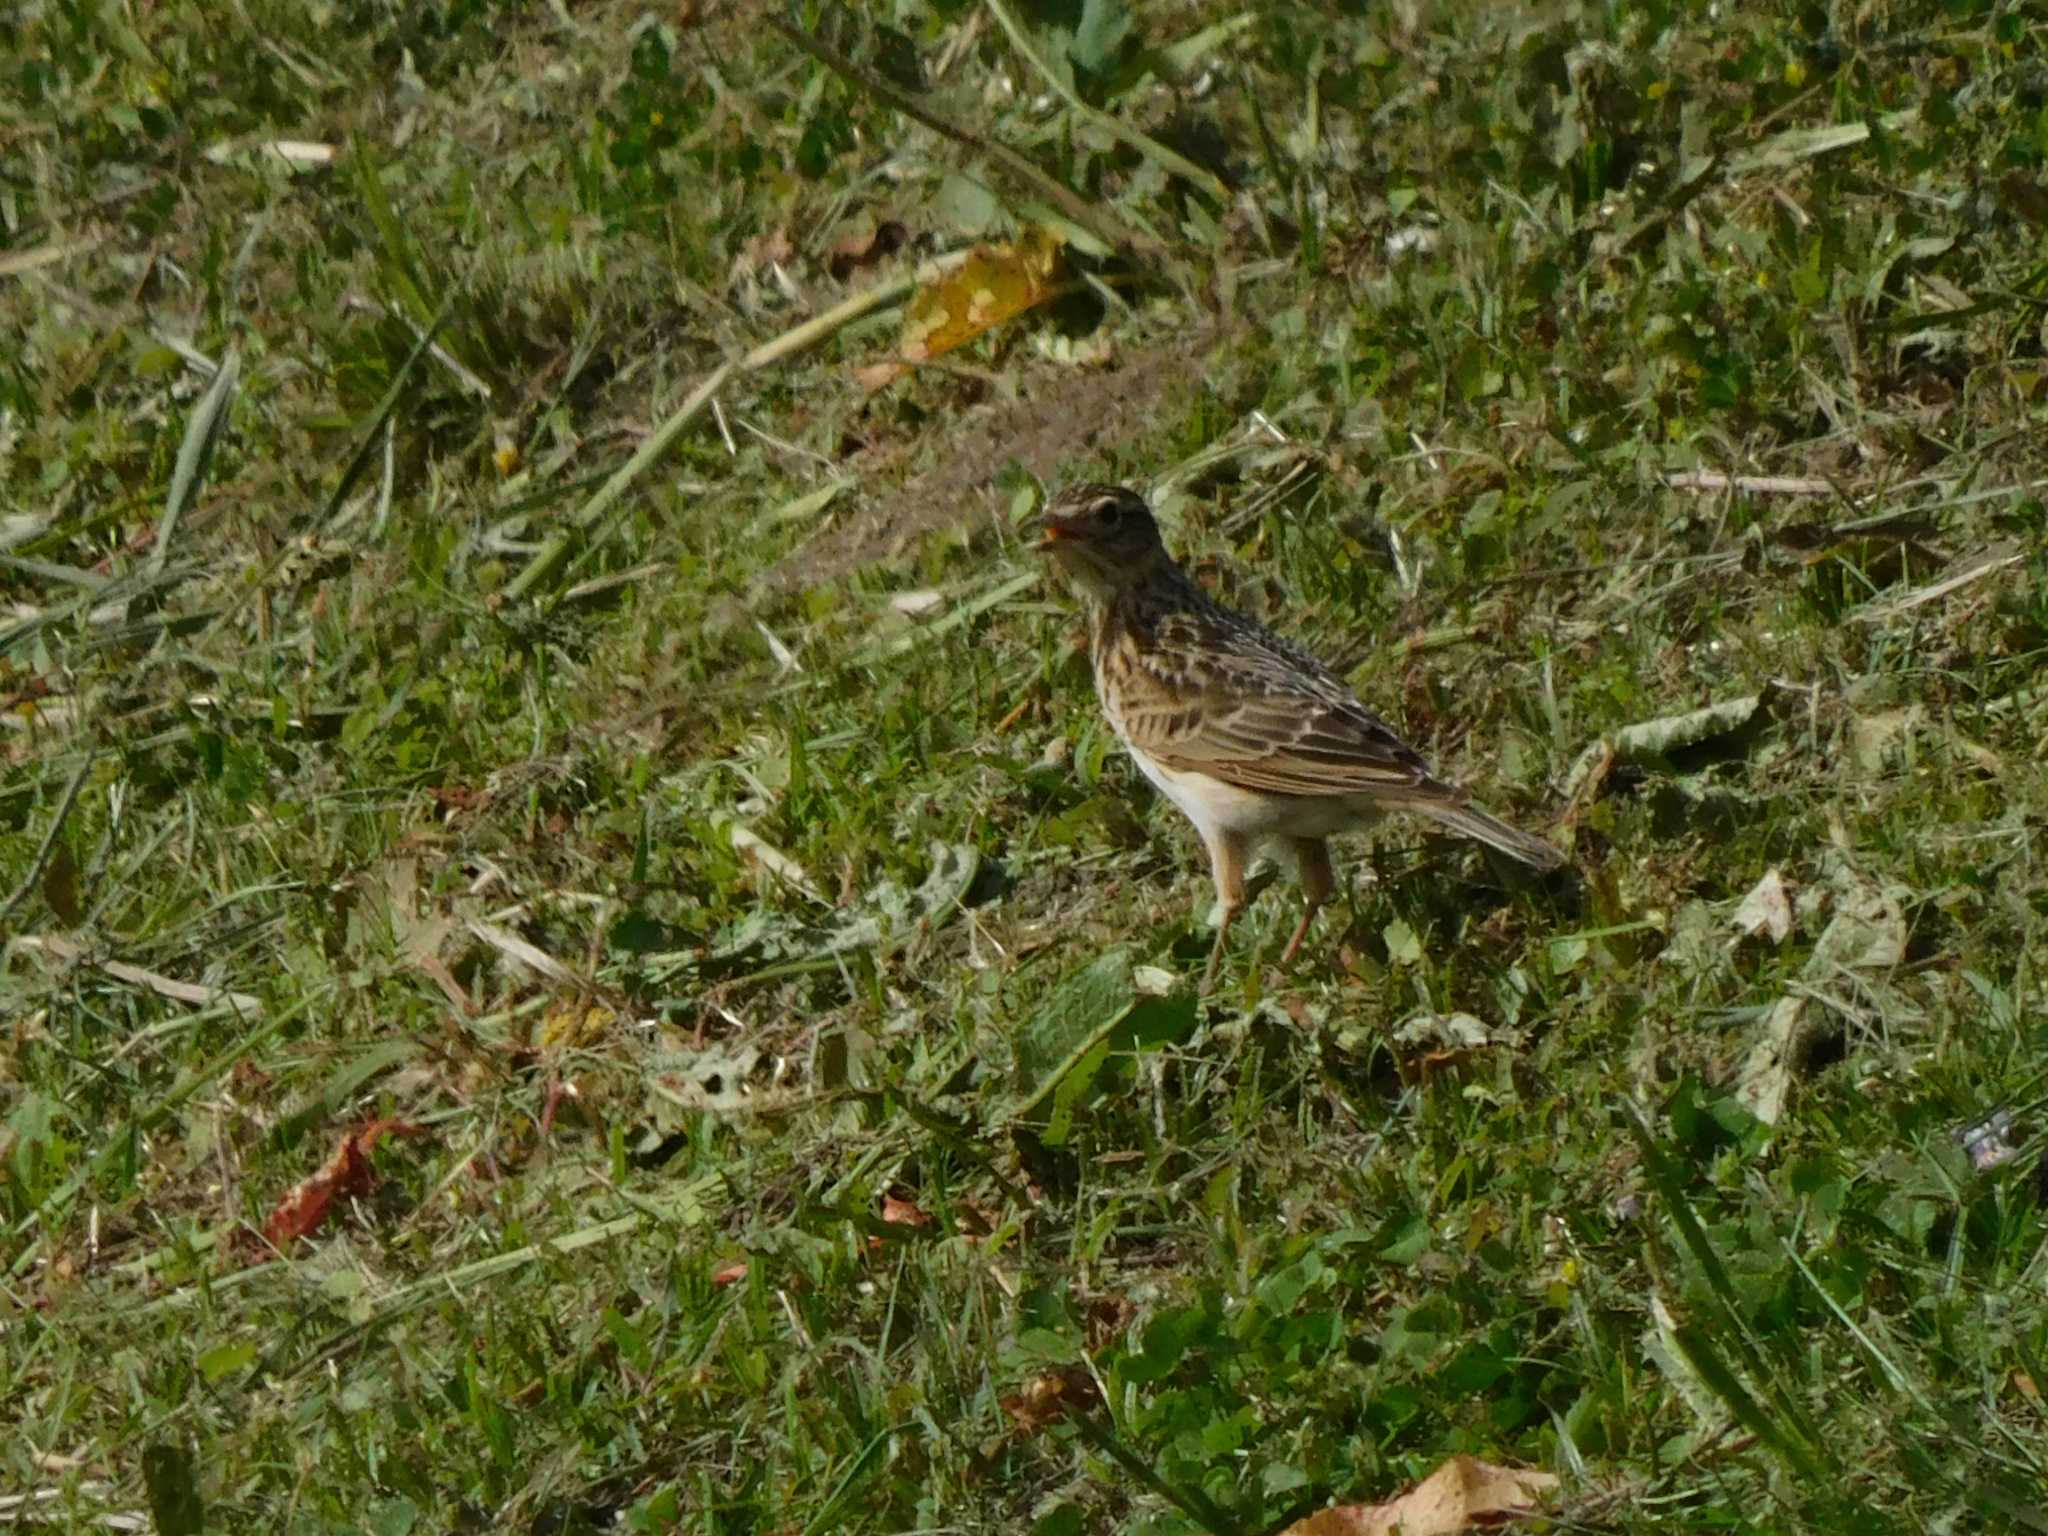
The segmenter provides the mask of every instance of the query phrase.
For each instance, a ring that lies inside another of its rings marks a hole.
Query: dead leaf
[[[1413,1015],[1395,1028],[1393,1037],[1396,1044],[1435,1047],[1438,1055],[1448,1055],[1481,1049],[1498,1042],[1485,1024],[1467,1012],[1441,1014],[1425,1011]]]
[[[534,1037],[535,1045],[542,1050],[573,1050],[593,1047],[613,1035],[619,1024],[618,1015],[609,1007],[578,994],[556,999],[548,1008]]]
[[[829,904],[801,864],[767,841],[745,823],[721,812],[714,820],[725,828],[735,853],[764,869],[781,881],[821,905]]]
[[[1093,1353],[1105,1349],[1121,1337],[1135,1319],[1137,1308],[1132,1302],[1121,1296],[1099,1295],[1088,1299],[1082,1315],[1088,1349]]]
[[[1566,776],[1567,797],[1577,809],[1597,798],[1601,785],[1617,764],[1659,765],[1668,762],[1672,755],[1709,747],[1732,750],[1768,722],[1774,698],[1770,693],[1732,698],[1680,714],[1636,722],[1588,745]]]
[[[1788,891],[1779,869],[1774,866],[1767,871],[1743,899],[1730,919],[1734,927],[1745,936],[1766,935],[1774,945],[1782,944],[1792,929],[1793,914]]]
[[[909,369],[907,364],[890,360],[860,366],[855,369],[855,379],[868,393],[874,393],[886,387]]]
[[[1828,978],[1837,968],[1887,971],[1901,965],[1906,957],[1909,933],[1904,907],[1912,894],[1902,887],[1877,885],[1844,875],[1830,922],[1820,935],[1805,970],[1814,978]]]
[[[1061,266],[1062,236],[1034,227],[1013,245],[978,245],[958,268],[915,293],[907,306],[897,359],[865,366],[856,372],[861,383],[870,390],[879,389],[912,366],[951,351],[1050,298]]]
[[[1443,1464],[1424,1481],[1391,1502],[1369,1505],[1345,1506],[1323,1510],[1289,1527],[1283,1536],[1397,1536],[1445,1536],[1481,1525],[1494,1526],[1535,1512],[1537,1498],[1558,1485],[1556,1476],[1538,1470],[1504,1467],[1459,1454]]]
[[[1779,999],[1765,1017],[1757,1039],[1738,1074],[1735,1098],[1761,1121],[1772,1125],[1781,1117],[1793,1077],[1807,1055],[1817,1029],[1813,991],[1833,988],[1839,971],[1863,972],[1858,982],[1864,991],[1881,984],[1881,977],[1904,962],[1909,938],[1903,888],[1875,886],[1849,873],[1838,874],[1834,911],[1801,972],[1802,988]]]
[[[884,1196],[881,1209],[881,1219],[885,1224],[910,1226],[919,1228],[931,1226],[934,1218],[912,1201],[892,1193]]]
[[[386,1135],[409,1136],[420,1133],[421,1126],[398,1119],[377,1119],[344,1135],[325,1168],[294,1186],[276,1206],[264,1225],[264,1237],[280,1249],[294,1240],[311,1235],[324,1220],[333,1201],[367,1192],[375,1180],[367,1157],[377,1141]]]
[[[894,594],[889,601],[889,606],[896,612],[908,618],[920,618],[935,612],[943,605],[944,595],[935,589],[920,589]]]
[[[774,264],[786,263],[794,256],[794,248],[786,228],[779,226],[751,239],[744,246],[744,265],[750,271]]]
[[[836,242],[828,255],[827,268],[833,280],[842,282],[855,271],[873,265],[898,251],[909,241],[910,233],[905,225],[895,220],[884,220],[868,232],[849,235]]]
[[[270,1076],[244,1057],[236,1061],[229,1077],[230,1082],[244,1093],[253,1095],[268,1087],[272,1080]]]
[[[487,791],[458,784],[448,784],[429,787],[428,792],[440,805],[450,820],[461,814],[475,811],[487,805],[490,797]]]
[[[727,1264],[714,1271],[710,1278],[714,1288],[723,1288],[745,1280],[749,1271],[748,1260],[739,1260]]]
[[[543,979],[559,986],[590,990],[569,968],[523,938],[500,925],[471,919],[467,925],[470,932],[504,956],[517,962]]]
[[[1029,1435],[1040,1433],[1063,1417],[1093,1408],[1101,1400],[1094,1379],[1084,1366],[1073,1364],[1042,1374],[1026,1384],[1020,1392],[1003,1396],[999,1404],[1010,1417],[1018,1434]]]
[[[1855,768],[1867,774],[1876,775],[1884,772],[1906,753],[1913,734],[1924,722],[1924,709],[1917,703],[1902,709],[1878,712],[1858,717],[1854,724],[1850,742],[1850,756]]]

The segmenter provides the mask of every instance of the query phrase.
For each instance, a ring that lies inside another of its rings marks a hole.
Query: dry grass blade
[[[863,291],[712,371],[576,512],[571,519],[573,531],[588,534],[617,505],[624,493],[666,454],[684,430],[703,413],[731,377],[770,366],[815,345],[861,317],[894,304],[966,261],[970,251],[957,251],[923,264],[916,272]],[[506,599],[523,598],[558,570],[568,555],[573,532],[557,532],[503,590]]]
[[[1935,602],[2000,571],[2016,565],[2027,557],[2024,550],[2010,547],[1986,552],[1966,562],[1951,574],[1937,581],[1871,604],[1857,611],[1855,617],[1859,623],[1881,623],[1927,604]]]
[[[0,253],[0,278],[23,275],[47,266],[57,265],[98,248],[98,241],[77,241],[41,245],[20,250]]]
[[[25,946],[37,949],[67,964],[89,964],[117,980],[147,989],[165,998],[201,1007],[226,1005],[233,1013],[252,1016],[262,1013],[262,1000],[252,994],[180,981],[144,967],[110,959],[89,959],[84,945],[52,935],[42,935],[21,940]]]
[[[552,956],[500,925],[473,919],[468,924],[469,930],[482,941],[543,979],[587,992],[591,990],[589,982]]]

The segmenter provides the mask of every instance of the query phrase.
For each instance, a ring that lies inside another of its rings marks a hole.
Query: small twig
[[[1679,490],[1711,491],[1732,490],[1746,494],[1771,495],[1831,495],[1836,488],[1826,480],[1804,477],[1731,475],[1710,471],[1684,471],[1667,474],[1663,483],[1669,488]]]
[[[976,11],[970,13],[963,24],[956,29],[930,71],[933,78],[942,78],[949,73],[954,64],[971,50],[979,35],[982,22],[982,12]]]
[[[0,924],[4,924],[16,908],[37,885],[55,848],[62,829],[96,758],[96,747],[88,747],[64,791],[49,827],[21,882],[0,908]]]
[[[773,14],[762,17],[766,24],[806,53],[864,91],[943,136],[985,154],[1057,206],[1070,220],[1113,246],[1135,249],[1159,249],[1161,241],[1088,201],[1011,146],[978,135],[943,118],[918,97],[865,70],[822,41]]]
[[[1230,201],[1230,191],[1220,178],[1116,117],[1086,103],[1048,67],[1031,44],[1026,33],[1000,0],[983,0],[988,11],[996,18],[1015,48],[1070,109],[1181,179],[1188,181],[1226,207]]]

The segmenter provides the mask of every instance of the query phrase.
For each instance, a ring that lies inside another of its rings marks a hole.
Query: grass
[[[140,1511],[161,1530],[1271,1531],[1328,1503],[1385,1499],[1457,1451],[1556,1470],[1567,1529],[2040,1531],[2047,1470],[2042,1152],[2048,599],[2043,322],[2048,96],[2043,25],[2021,6],[1380,8],[949,4],[791,14],[815,55],[734,6],[31,4],[0,25],[0,676],[5,1130],[0,1130],[6,1513],[88,1529]],[[1504,888],[1474,854],[1401,826],[1366,844],[1298,970],[1271,967],[1293,916],[1283,880],[1242,923],[1219,995],[1196,1002],[1208,891],[1197,847],[1098,724],[1070,610],[1010,532],[1042,483],[1092,477],[1141,484],[1204,579],[1317,647],[1481,799],[1571,846],[1570,878]],[[874,396],[853,375],[896,345],[886,305],[785,352],[776,339],[924,258],[1049,221],[1068,236],[1069,292]],[[400,1121],[311,1236],[266,1239],[265,1222],[358,1126]],[[834,245],[896,219],[911,248],[834,280]],[[1776,869],[1783,939],[1734,919]],[[2002,1106],[2011,1124],[1971,1156],[1960,1139]],[[1808,484],[1687,488],[1693,471]],[[332,145],[331,164],[286,160],[274,140]]]

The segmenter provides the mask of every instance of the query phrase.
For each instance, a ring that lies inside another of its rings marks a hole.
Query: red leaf
[[[320,1171],[295,1185],[278,1203],[264,1225],[264,1237],[279,1248],[318,1230],[334,1200],[366,1193],[374,1181],[367,1154],[384,1135],[408,1136],[420,1133],[421,1128],[412,1122],[379,1118],[343,1135],[330,1161]]]

